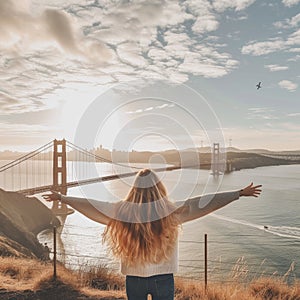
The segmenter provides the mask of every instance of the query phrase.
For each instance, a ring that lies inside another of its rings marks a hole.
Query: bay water
[[[286,165],[264,167],[240,170],[214,178],[207,170],[181,170],[166,172],[160,175],[170,194],[170,198],[175,201],[181,200],[204,193],[218,192],[230,190],[239,190],[252,182],[263,185],[263,191],[259,198],[249,197],[243,197],[223,208],[199,219],[183,224],[179,239],[179,275],[184,277],[203,278],[204,263],[204,234],[208,235],[208,260],[209,278],[214,281],[247,280],[263,275],[291,279],[299,278],[300,272],[300,169],[300,165]],[[105,246],[102,242],[101,235],[105,227],[88,219],[76,211],[67,217],[58,237],[58,245],[59,259],[72,269],[103,265],[117,271],[119,267],[117,262],[109,255]],[[94,184],[84,187],[73,188],[68,190],[68,196],[82,196],[105,201],[117,201],[125,197],[134,177],[123,179]],[[46,242],[52,248],[52,231],[45,231],[38,236],[42,243]]]

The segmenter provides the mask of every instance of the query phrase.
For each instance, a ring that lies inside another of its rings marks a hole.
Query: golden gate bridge
[[[76,145],[64,139],[59,141],[55,139],[39,148],[0,167],[0,180],[2,188],[9,191],[19,192],[25,195],[32,195],[46,192],[52,190],[59,192],[65,195],[67,194],[67,189],[83,185],[129,177],[133,176],[142,168],[135,165],[116,162],[96,154],[92,151],[87,150]],[[219,144],[214,143],[212,154],[212,162],[206,166],[211,167],[213,175],[219,175],[221,162]],[[200,168],[200,160],[197,165],[175,165],[153,168],[156,172],[169,171],[185,168]],[[67,206],[57,201],[53,203],[52,210],[58,214],[65,214],[69,212]],[[99,169],[95,170],[95,165],[98,165]],[[95,162],[100,163],[105,164],[95,164]],[[201,164],[202,168],[205,165]]]
[[[64,139],[60,140],[55,139],[33,151],[1,166],[0,169],[0,187],[8,191],[18,192],[27,195],[32,195],[46,192],[52,190],[59,192],[66,195],[68,188],[134,176],[140,169],[144,168],[131,163],[125,164],[96,154],[96,150],[88,150],[78,146]],[[219,143],[214,143],[209,154],[209,159],[200,164],[200,156],[194,156],[195,161],[188,163],[178,163],[162,167],[152,168],[157,172],[169,171],[187,168],[199,169],[200,167],[206,169],[211,169],[212,175],[217,176],[225,172],[230,172],[233,170],[231,162],[227,161],[220,147]],[[67,206],[59,202],[54,202],[52,209],[56,214],[66,214],[68,210]],[[287,160],[295,160],[299,156],[293,157],[289,154],[284,157]],[[279,158],[283,158],[281,153]]]

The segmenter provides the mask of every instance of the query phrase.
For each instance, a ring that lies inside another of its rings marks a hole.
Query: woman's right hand
[[[61,201],[61,194],[58,193],[54,191],[51,191],[51,194],[45,194],[41,196],[45,199],[45,200],[50,202],[55,201]]]
[[[261,190],[262,185],[258,185],[254,186],[252,181],[252,183],[251,184],[241,190],[240,191],[240,196],[250,196],[257,197],[261,194],[262,188]]]

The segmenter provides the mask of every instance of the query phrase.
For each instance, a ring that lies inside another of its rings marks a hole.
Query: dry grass
[[[0,258],[0,289],[4,289],[7,294],[13,299],[22,299],[24,298],[17,298],[16,295],[26,296],[24,299],[115,299],[126,299],[124,281],[124,277],[113,273],[106,267],[85,267],[78,271],[71,271],[60,265],[57,266],[57,279],[53,280],[51,264],[29,259],[11,258]],[[213,283],[209,282],[207,291],[206,292],[203,283],[198,281],[176,277],[175,279],[176,295],[175,300],[182,300],[196,299],[211,300],[269,300],[273,299],[280,300],[300,300],[300,283],[296,282],[292,285],[287,285],[284,281],[285,278],[278,279],[262,277],[253,280],[248,284],[244,284],[239,282],[225,283]]]
[[[184,280],[180,278],[176,278],[175,284],[176,288],[176,300],[191,300],[195,299],[210,300],[269,300],[273,299],[280,300],[300,300],[300,283],[298,282],[291,286],[278,279],[262,278],[256,280],[246,285],[239,283],[209,283],[207,290],[206,292],[203,283],[197,283],[196,281]]]
[[[26,294],[27,299],[114,299],[125,299],[124,279],[119,276],[109,272],[107,268],[94,268],[89,270],[73,271],[67,269],[61,265],[57,265],[57,279],[53,281],[53,267],[51,263],[45,263],[32,259],[24,259],[9,257],[4,258],[0,257],[0,288],[5,290],[12,295],[15,292]],[[97,289],[91,287],[97,283]],[[29,290],[33,292],[28,294]],[[99,285],[101,281],[102,286]]]
[[[291,286],[287,284],[281,280],[277,279],[266,278],[262,278],[250,283],[249,288],[251,291],[253,296],[255,296],[259,299],[268,300],[272,299],[289,300],[300,300],[300,281],[297,282]]]
[[[193,280],[189,280],[178,278],[177,277],[175,281],[176,293],[176,300],[200,299],[211,300],[221,300],[232,299],[230,300],[253,299],[246,297],[246,290],[244,290],[243,286],[239,284],[232,284],[228,285],[220,284],[210,283],[206,291],[203,284],[203,283],[197,282]]]
[[[50,266],[48,267],[36,260],[26,259],[22,259],[11,257],[0,257],[0,286],[5,289],[12,290],[24,290],[33,288],[33,284],[37,281],[40,280],[41,276],[47,272],[50,273]]]

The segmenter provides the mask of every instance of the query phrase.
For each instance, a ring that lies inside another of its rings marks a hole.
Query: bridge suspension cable
[[[35,156],[48,149],[52,148],[53,143],[52,141],[48,143],[29,153],[16,159],[15,160],[4,165],[0,167],[0,172],[4,172],[4,171],[17,165]]]
[[[52,184],[52,178],[51,174],[52,166],[52,152],[53,142],[49,142],[35,150],[16,159],[0,167],[0,175],[1,185],[4,189],[14,191],[18,191],[31,188],[38,186],[43,186]]]

